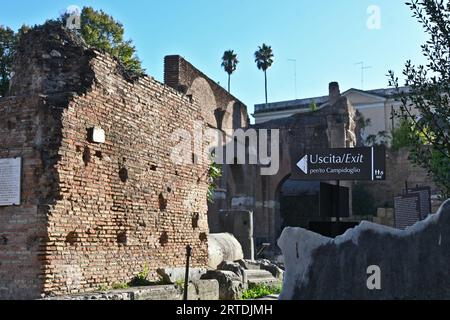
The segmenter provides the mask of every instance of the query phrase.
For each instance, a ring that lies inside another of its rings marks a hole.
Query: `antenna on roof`
[[[370,66],[365,66],[365,64],[362,60],[361,62],[356,63],[353,65],[360,65],[361,67],[361,90],[364,90],[364,80],[365,70],[373,68]]]
[[[295,95],[295,99],[297,99],[297,60],[295,59],[287,59],[288,62],[293,62],[294,64],[294,87]]]

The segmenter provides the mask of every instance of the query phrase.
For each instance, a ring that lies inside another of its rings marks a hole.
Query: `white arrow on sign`
[[[297,164],[298,167],[306,174],[308,174],[308,155],[305,155]]]

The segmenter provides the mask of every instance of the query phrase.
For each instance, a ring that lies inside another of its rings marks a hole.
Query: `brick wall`
[[[46,235],[46,223],[47,217],[39,200],[45,196],[47,188],[44,182],[47,178],[43,174],[43,157],[42,148],[45,143],[42,138],[45,128],[43,124],[45,116],[43,98],[36,96],[24,96],[0,99],[0,158],[22,157],[22,190],[21,207],[0,207],[0,298],[27,298],[39,295],[41,291],[43,270],[42,257]]]
[[[165,84],[179,91],[200,105],[203,117],[210,127],[217,128],[222,130],[224,140],[227,134],[231,136],[237,128],[249,128],[250,122],[246,106],[221,86],[207,76],[183,58],[177,55],[165,56],[164,65],[165,63],[164,74]],[[229,184],[233,185],[235,183],[229,179],[229,166],[222,166],[222,177],[216,181],[216,185],[218,186],[214,202],[209,204],[208,216],[211,232],[221,232],[219,225],[219,210],[228,208],[226,198],[227,188],[230,195],[231,190]]]
[[[31,31],[22,42],[16,62],[11,92],[14,96],[0,100],[0,157],[22,156],[24,164],[22,205],[18,207],[0,207],[0,236],[8,239],[6,243],[0,243],[0,298],[33,298],[40,294],[57,295],[95,290],[100,286],[129,281],[148,264],[154,279],[159,266],[184,266],[186,244],[194,246],[192,266],[203,266],[207,264],[207,205],[206,198],[208,165],[175,165],[170,159],[171,147],[178,143],[170,138],[175,129],[193,130],[193,121],[205,119],[201,106],[179,92],[147,76],[133,79],[125,75],[116,60],[100,52],[86,49],[76,42],[70,32],[50,24]],[[106,133],[106,143],[100,144],[89,142],[88,131],[95,126],[101,127]],[[27,73],[23,71],[21,65],[26,66]]]
[[[234,129],[247,127],[250,123],[246,106],[221,86],[207,76],[183,58],[177,55],[165,56],[165,65],[164,80],[165,84],[189,96],[201,105],[205,118],[211,126],[221,129]]]

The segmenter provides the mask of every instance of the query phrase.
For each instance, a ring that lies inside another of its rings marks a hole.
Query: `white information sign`
[[[0,206],[7,206],[20,205],[21,199],[21,158],[8,158],[6,159],[0,159]]]

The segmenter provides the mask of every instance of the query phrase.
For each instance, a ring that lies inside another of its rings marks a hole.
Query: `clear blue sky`
[[[48,0],[33,1],[27,0],[3,1],[0,16],[0,23],[16,29],[22,24],[40,24],[48,18],[55,18],[70,5],[89,6],[106,11],[124,24],[127,38],[132,38],[148,74],[159,80],[163,81],[163,57],[169,54],[180,54],[216,81],[226,86],[227,76],[220,66],[220,59],[225,49],[233,49],[238,53],[240,62],[237,71],[232,77],[232,92],[247,105],[251,114],[255,103],[264,103],[264,74],[256,68],[253,56],[255,49],[264,42],[272,46],[275,54],[275,63],[268,73],[270,102],[295,99],[294,64],[287,59],[297,59],[297,98],[327,95],[328,82],[339,81],[342,90],[361,87],[360,66],[353,65],[361,60],[373,68],[365,71],[365,89],[387,87],[387,70],[392,69],[400,73],[406,60],[410,59],[418,63],[424,63],[420,48],[426,39],[421,27],[415,20],[403,0],[270,0],[172,0],[168,1],[146,0],[88,0],[84,1]],[[381,10],[381,29],[372,30],[367,27],[368,14],[367,10],[370,5],[377,5]]]

